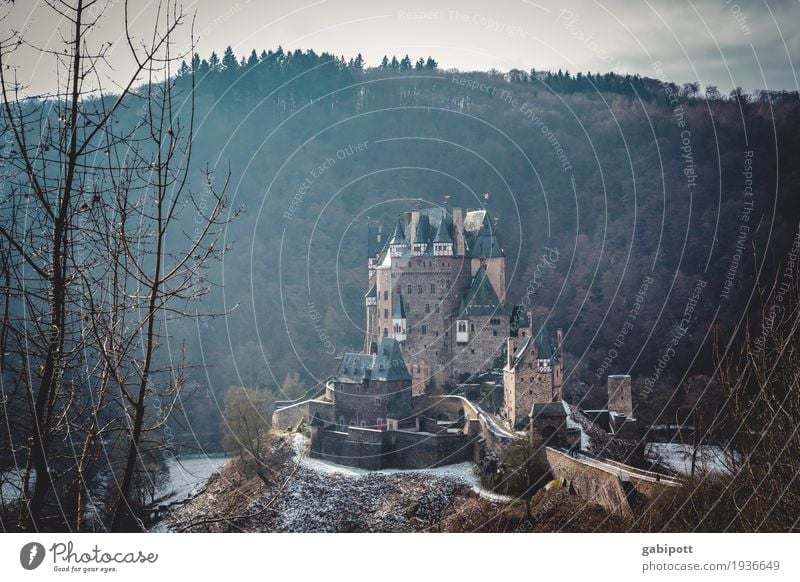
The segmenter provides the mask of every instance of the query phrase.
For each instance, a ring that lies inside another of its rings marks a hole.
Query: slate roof
[[[368,225],[368,239],[367,252],[369,257],[375,257],[379,255],[386,246],[387,240],[386,242],[384,229],[382,225],[372,223]]]
[[[525,340],[517,349],[512,358],[512,364],[511,369],[516,368],[517,365],[521,360],[523,356],[527,351],[532,344],[532,339],[529,335]]]
[[[411,377],[406,366],[400,345],[394,338],[385,337],[380,340],[376,354],[352,353],[345,353],[333,378],[335,382],[350,383],[360,383],[367,379],[383,381],[411,381]]]
[[[492,285],[485,268],[481,266],[473,278],[467,292],[460,305],[458,316],[461,320],[474,316],[507,315],[507,307],[500,302],[499,298]]]
[[[536,336],[537,359],[543,360],[546,359],[556,360],[556,351],[553,347],[550,341],[550,337],[548,333],[545,319],[542,319],[539,329]]]
[[[398,219],[394,230],[391,238],[390,239],[389,244],[405,244],[407,241],[405,234],[405,226],[403,222],[402,214]]]
[[[449,225],[447,220],[443,217],[440,221],[436,233],[435,237],[433,242],[438,243],[454,243],[453,238],[450,232],[451,225]]]
[[[393,308],[392,319],[406,319],[406,316],[402,294],[398,293],[396,299],[393,303]]]
[[[563,401],[544,403],[534,403],[531,410],[530,417],[535,418],[553,418],[566,417],[570,416],[566,403]]]
[[[377,293],[376,286],[377,285],[373,284],[365,295],[366,298],[377,298]]]
[[[503,257],[504,253],[500,243],[496,226],[492,225],[487,211],[485,210],[467,212],[464,222],[465,239],[467,246],[467,256],[474,258],[486,258]]]
[[[512,307],[511,324],[510,330],[511,329],[512,333],[524,328],[529,328],[531,324],[528,309],[523,305],[516,305]]]

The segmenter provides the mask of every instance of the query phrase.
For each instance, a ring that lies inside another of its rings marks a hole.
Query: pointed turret
[[[402,215],[398,219],[393,234],[389,241],[390,257],[398,257],[404,254],[408,247]]]
[[[454,252],[454,242],[449,229],[445,216],[442,216],[433,242],[433,254],[436,256],[453,256]]]
[[[429,248],[429,244],[431,233],[430,220],[427,214],[420,214],[417,226],[413,246],[413,254],[416,256],[425,255]]]

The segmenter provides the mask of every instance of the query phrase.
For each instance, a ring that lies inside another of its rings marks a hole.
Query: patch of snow
[[[645,451],[646,458],[654,462],[658,462],[679,474],[690,475],[691,470],[693,445],[677,443],[647,443]],[[727,452],[720,447],[712,445],[703,445],[698,448],[696,467],[696,472],[715,474],[730,474],[727,462]]]
[[[385,469],[374,471],[340,465],[327,461],[310,457],[306,452],[309,447],[309,441],[303,434],[295,433],[293,441],[293,445],[298,461],[306,468],[323,475],[335,475],[347,479],[362,479],[371,475],[397,475],[402,476],[452,480],[467,485],[482,498],[498,502],[510,502],[511,497],[494,493],[482,487],[476,465],[471,462],[464,462],[437,467],[410,470],[400,469]]]
[[[155,498],[164,503],[172,503],[185,501],[198,493],[209,479],[211,475],[230,458],[226,455],[193,455],[176,458],[171,458],[166,461],[169,474],[167,482],[157,491]]]

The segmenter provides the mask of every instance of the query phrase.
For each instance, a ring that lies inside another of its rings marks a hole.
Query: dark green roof
[[[405,229],[402,216],[400,216],[396,224],[394,231],[390,240],[389,244],[403,244],[407,243],[405,235]]]
[[[398,293],[393,304],[393,313],[392,315],[393,319],[406,319],[406,315],[403,302],[402,295]]]
[[[562,400],[557,402],[541,403],[534,403],[530,415],[533,418],[540,418],[551,417],[549,418],[567,417],[568,415]]]
[[[439,223],[439,225],[433,243],[453,243],[453,239],[450,232],[447,222],[443,216]]]
[[[535,343],[536,341],[537,358],[542,360],[547,359],[555,359],[556,354],[550,341],[550,337],[548,333],[545,319],[543,318],[541,321],[540,327],[536,335]]]
[[[523,305],[516,305],[512,307],[511,324],[510,328],[513,334],[515,334],[521,329],[530,327],[530,317],[527,308]]]
[[[343,356],[334,378],[334,382],[359,383],[368,378],[381,381],[411,381],[411,377],[406,366],[400,345],[394,338],[383,337],[378,345],[377,354],[347,353]]]
[[[507,315],[506,305],[502,305],[497,294],[494,289],[485,268],[481,266],[478,271],[472,279],[471,283],[466,295],[462,301],[459,311],[459,318],[474,316]]]
[[[411,382],[411,376],[407,369],[399,342],[393,338],[389,337],[383,337],[380,342],[373,367],[373,372],[372,377],[379,380],[390,381],[406,380]]]
[[[417,226],[416,234],[414,239],[416,243],[425,243],[429,242],[431,234],[430,220],[427,214],[423,214],[419,216],[419,220]]]
[[[387,242],[384,236],[384,229],[382,225],[372,223],[368,225],[368,257],[374,257],[380,254],[385,247]]]
[[[491,224],[488,212],[484,211],[472,211],[470,218],[468,228],[465,228],[465,236],[467,244],[467,255],[473,258],[486,258],[503,257],[504,255],[499,239],[497,228]],[[478,220],[473,221],[473,217]],[[476,228],[479,223],[481,225]]]
[[[377,294],[376,285],[373,284],[365,295],[365,297],[370,298],[376,298]]]
[[[400,419],[404,419],[412,417],[414,414],[411,402],[411,398],[410,389],[405,389],[391,396],[387,404],[387,416],[391,418]]]

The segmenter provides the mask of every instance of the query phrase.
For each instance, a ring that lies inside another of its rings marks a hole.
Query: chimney
[[[455,256],[464,256],[465,250],[463,224],[463,214],[461,208],[453,208],[452,213],[454,227],[455,245]]]
[[[513,360],[515,349],[515,343],[512,337],[507,337],[507,366],[510,370],[513,365]]]

